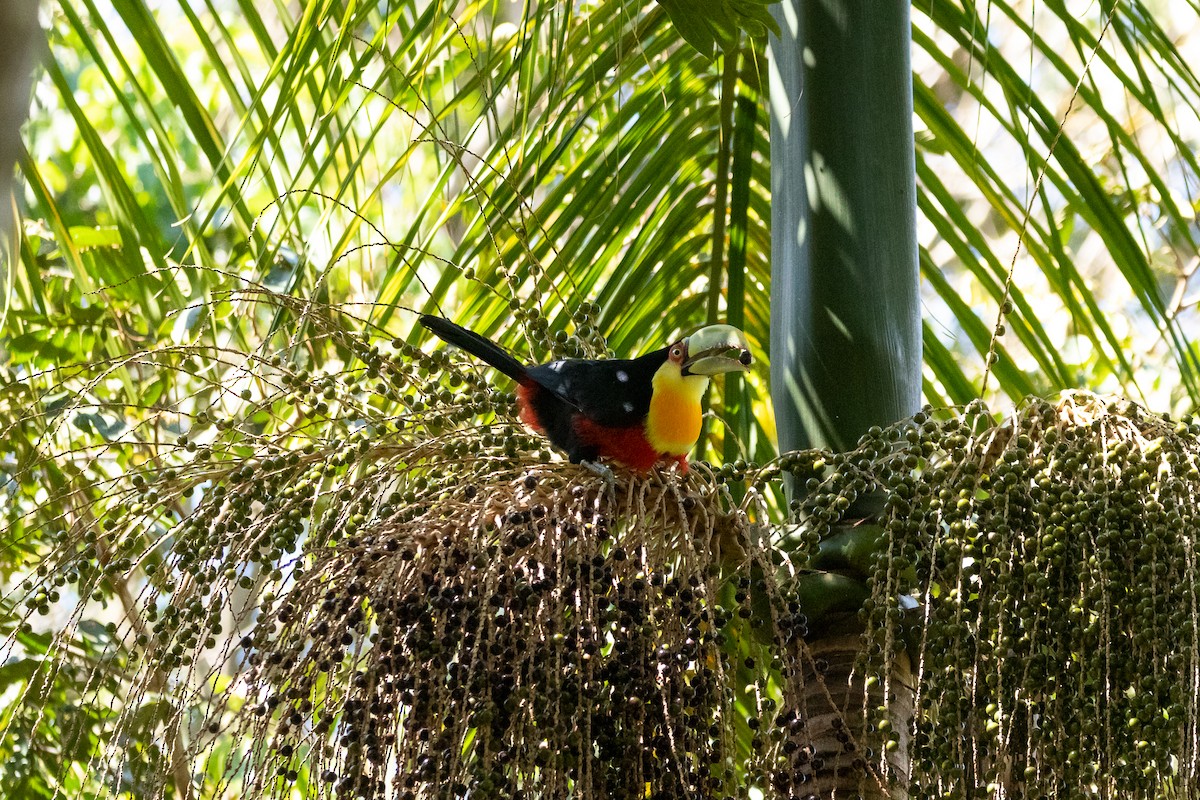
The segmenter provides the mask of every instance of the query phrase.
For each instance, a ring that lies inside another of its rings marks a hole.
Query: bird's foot
[[[615,487],[615,476],[612,470],[608,467],[600,463],[586,460],[582,460],[579,464],[600,477],[604,482],[608,490],[613,490]]]

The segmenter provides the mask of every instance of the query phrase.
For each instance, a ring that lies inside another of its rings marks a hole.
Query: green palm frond
[[[760,40],[743,34],[712,63],[681,42],[668,4],[540,4],[520,13],[483,3],[392,4],[386,7],[311,2],[294,10],[201,2],[156,5],[124,0],[105,10],[91,2],[55,10],[51,52],[22,167],[30,192],[27,261],[7,300],[12,308],[35,308],[55,280],[94,293],[151,340],[177,328],[178,309],[250,281],[302,297],[374,306],[362,314],[391,335],[409,336],[412,308],[446,310],[522,349],[543,349],[534,328],[511,328],[512,305],[544,315],[546,331],[575,330],[574,313],[583,300],[599,304],[597,325],[613,352],[633,352],[715,317],[734,316],[765,355],[770,277],[767,115],[758,89],[767,72]],[[930,401],[962,403],[979,393],[983,358],[1016,249],[1015,231],[1025,230],[992,389],[1014,398],[1082,384],[1194,406],[1200,390],[1185,268],[1196,257],[1196,134],[1180,122],[1196,118],[1199,81],[1184,50],[1195,42],[1141,3],[1117,4],[1113,16],[1078,17],[1060,1],[1026,6],[937,2],[915,7],[917,146],[927,310],[927,391]],[[738,412],[727,419],[752,457],[770,453],[771,426],[762,400],[766,358]],[[272,325],[301,336],[306,318],[276,317]],[[210,317],[188,335],[215,336]],[[109,355],[135,344],[106,339]],[[36,321],[17,321],[12,334],[28,333]]]
[[[1007,335],[995,370],[1001,391],[1015,399],[1030,391],[1043,394],[1072,386],[1090,386],[1157,398],[1177,410],[1195,407],[1200,397],[1195,311],[1171,305],[1170,300],[1196,253],[1197,164],[1195,127],[1180,122],[1195,119],[1200,103],[1195,70],[1179,55],[1176,40],[1194,45],[1194,27],[1155,13],[1141,2],[1096,6],[1082,19],[1060,2],[1038,3],[1033,24],[1027,8],[1001,2],[976,7],[937,2],[919,8],[927,15],[914,25],[914,44],[931,66],[916,76],[916,114],[926,129],[917,136],[921,212],[936,232],[923,259],[923,272],[967,345],[956,360],[926,364],[953,402],[965,402],[980,390],[971,365],[983,353],[1010,268],[1015,270]],[[963,296],[963,271],[971,276],[976,297]],[[1013,234],[1025,232],[1019,256]]]

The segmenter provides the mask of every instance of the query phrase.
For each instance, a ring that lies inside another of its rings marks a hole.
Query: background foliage
[[[741,35],[711,62],[683,43],[658,4],[348,3],[85,1],[47,6],[49,47],[20,166],[27,192],[20,260],[6,272],[1,402],[4,626],[12,649],[0,678],[8,755],[0,786],[11,796],[48,796],[112,783],[133,793],[162,757],[155,742],[188,743],[193,733],[152,682],[134,699],[122,689],[123,660],[137,650],[142,599],[171,596],[179,587],[155,576],[158,561],[177,557],[178,524],[199,506],[217,473],[228,475],[246,459],[279,459],[307,447],[331,459],[384,421],[424,410],[425,399],[390,379],[415,353],[411,309],[447,312],[541,361],[551,353],[638,352],[705,321],[725,319],[744,328],[763,359],[746,381],[716,389],[706,454],[763,462],[773,455],[766,398],[769,188],[762,41]],[[1199,396],[1196,274],[1200,127],[1195,2],[945,2],[913,7],[927,398],[935,406],[1083,387],[1119,391],[1176,414],[1194,409]],[[1011,267],[1012,307],[990,387],[981,387],[982,362]],[[44,585],[64,547],[97,570],[83,584]],[[242,590],[253,595],[288,543],[270,541]],[[132,761],[97,771],[93,744],[119,742]],[[210,663],[214,684],[238,694],[236,663]],[[150,508],[156,510],[134,537],[104,536]],[[494,408],[481,386],[466,405],[464,420]],[[219,620],[221,642],[246,622],[233,615]],[[110,697],[132,704],[119,733]],[[30,716],[22,697],[43,696],[46,712]],[[20,628],[26,610],[46,613]]]

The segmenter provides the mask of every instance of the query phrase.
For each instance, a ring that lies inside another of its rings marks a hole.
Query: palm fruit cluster
[[[881,508],[871,521],[882,535],[871,555],[856,562],[870,595],[862,607],[864,646],[857,663],[867,676],[884,676],[881,666],[911,654],[915,671],[914,724],[910,732],[893,729],[894,713],[864,704],[867,720],[898,744],[911,732],[911,796],[926,798],[1137,798],[1194,797],[1200,794],[1198,616],[1196,548],[1200,535],[1200,424],[1158,416],[1129,401],[1074,392],[1053,403],[1032,399],[999,423],[977,402],[955,416],[924,412],[900,425],[870,432],[852,453],[837,455],[805,479],[807,496],[794,510],[802,524],[790,548],[797,558],[815,558],[863,491],[874,492]],[[892,703],[899,687],[886,687]]]
[[[754,639],[749,567],[721,571],[710,545],[731,522],[711,482],[703,478],[633,481],[608,494],[597,480],[565,481],[560,467],[530,466],[504,483],[468,483],[422,495],[420,515],[379,517],[333,546],[318,549],[246,640],[251,684],[261,688],[244,718],[276,768],[266,776],[318,775],[331,797],[726,797],[742,795],[764,769],[809,744],[796,696],[774,698],[766,678],[784,669],[783,654]]]

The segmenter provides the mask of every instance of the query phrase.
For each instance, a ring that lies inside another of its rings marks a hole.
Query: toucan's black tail
[[[430,315],[421,315],[420,323],[443,340],[472,354],[508,376],[520,382],[526,380],[526,368],[505,349],[480,335],[442,318]]]

